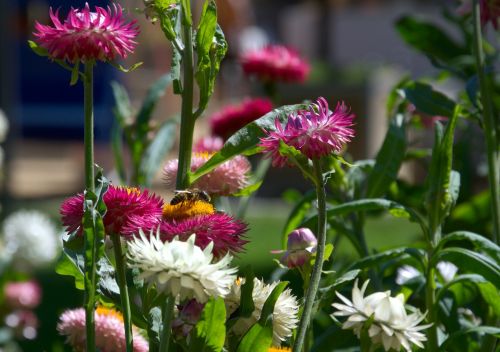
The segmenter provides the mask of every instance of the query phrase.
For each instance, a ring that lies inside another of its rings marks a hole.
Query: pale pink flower
[[[223,139],[219,137],[215,136],[206,136],[196,142],[196,143],[193,147],[193,151],[202,153],[203,152],[214,153],[218,151],[223,147],[224,143]]]
[[[122,314],[112,309],[104,308],[97,308],[95,312],[95,346],[102,352],[122,352],[126,350],[125,332]],[[83,308],[71,310],[66,310],[60,317],[57,329],[60,334],[66,336],[66,342],[77,352],[81,352],[85,351],[86,345],[86,336],[85,313]],[[135,327],[133,327],[133,348],[134,352],[147,352],[149,348],[148,343],[139,333]]]
[[[246,157],[239,155],[223,163],[207,174],[201,177],[190,186],[202,190],[213,196],[228,196],[233,194],[244,188],[248,185],[248,174],[251,170],[251,165]],[[168,162],[163,169],[166,183],[168,188],[175,189],[176,180],[178,165],[178,159],[173,159]],[[209,160],[212,154],[208,153],[202,153],[194,152],[191,161],[191,171],[194,172]]]
[[[83,9],[71,9],[66,19],[62,23],[59,18],[59,9],[54,13],[51,7],[49,15],[54,26],[44,25],[36,22],[34,35],[37,37],[37,41],[40,46],[48,50],[49,56],[53,59],[67,60],[72,63],[79,61],[84,62],[91,60],[112,61],[117,57],[126,58],[127,54],[133,52],[137,44],[135,39],[139,32],[136,21],[127,22],[124,18],[122,7],[118,4],[113,4],[112,8],[105,9],[95,5],[95,12],[91,12],[87,2]]]
[[[330,111],[327,102],[324,98],[320,97],[315,104],[311,104],[307,110],[301,110],[294,114],[289,115],[285,127],[283,128],[279,119],[275,119],[275,131],[267,131],[267,137],[261,139],[260,147],[263,147],[263,152],[268,153],[268,157],[272,157],[274,166],[283,167],[287,162],[287,157],[281,154],[279,150],[280,145],[280,141],[298,150],[303,154],[310,159],[317,159],[335,152],[339,152],[343,147],[345,143],[349,142],[354,135],[354,131],[352,127],[355,115],[351,113],[349,107],[342,102],[338,103],[334,111]]]
[[[229,105],[209,117],[212,133],[217,136],[219,136],[226,140],[237,131],[249,123],[263,116],[272,110],[273,106],[271,100],[264,98],[246,98],[244,101],[238,104]]]
[[[310,71],[310,67],[308,63],[300,57],[296,51],[287,47],[279,45],[270,45],[259,49],[245,52],[241,57],[241,62],[243,70],[247,75],[254,75],[264,81],[304,82],[307,78]]]
[[[37,282],[33,280],[22,282],[10,282],[5,285],[4,290],[4,298],[6,303],[10,308],[15,309],[23,308],[28,309],[32,309],[36,307],[40,304],[41,298],[41,288]]]

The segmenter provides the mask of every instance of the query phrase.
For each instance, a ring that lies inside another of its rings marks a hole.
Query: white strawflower
[[[61,243],[59,233],[56,227],[49,217],[43,213],[33,210],[20,210],[6,217],[3,226],[3,230],[5,250],[7,255],[12,257],[12,264],[17,268],[23,270],[35,268],[39,268],[51,263],[58,255]]]
[[[395,281],[398,285],[402,285],[414,278],[422,274],[416,269],[412,266],[408,265],[404,265],[398,268],[396,277]],[[453,279],[459,269],[451,262],[441,261],[436,266],[437,269],[445,282],[449,282]]]
[[[296,297],[292,293],[290,289],[285,289],[278,298],[274,307],[273,314],[273,346],[280,346],[282,341],[291,336],[298,323],[298,314],[299,306]],[[273,290],[280,282],[274,282],[270,284],[266,284],[260,280],[254,277],[254,286],[252,296],[255,308],[251,316],[247,318],[240,318],[237,323],[233,326],[231,332],[240,336],[246,333],[250,327],[259,320],[265,302]],[[238,278],[232,287],[231,292],[225,299],[227,314],[230,315],[239,307],[241,295],[241,286],[244,282],[244,279]]]
[[[158,291],[168,293],[175,297],[179,295],[181,300],[194,298],[201,303],[205,303],[211,297],[225,297],[230,291],[231,286],[236,277],[235,274],[238,269],[229,267],[232,258],[229,254],[212,264],[213,256],[212,251],[213,243],[209,244],[204,250],[195,245],[195,237],[194,233],[186,243],[175,238],[170,242],[163,243],[159,238],[159,232],[154,236],[152,232],[148,239],[141,231],[139,236],[128,242],[127,258],[131,267],[140,269],[141,273],[138,278],[143,279],[148,283],[156,285]]]
[[[390,291],[374,293],[366,297],[363,297],[368,284],[369,280],[365,282],[360,290],[358,286],[358,282],[356,279],[352,293],[352,302],[336,291],[337,296],[346,304],[334,303],[332,306],[338,310],[332,315],[349,317],[343,325],[343,329],[352,329],[359,339],[364,324],[372,315],[374,320],[368,331],[369,335],[374,344],[382,344],[386,352],[392,349],[400,351],[402,346],[407,351],[411,351],[410,342],[421,348],[424,347],[422,342],[427,340],[426,336],[419,331],[427,328],[433,324],[423,325],[417,325],[426,317],[419,312],[417,312],[407,315],[404,304],[404,295],[400,294],[395,297],[391,297]]]

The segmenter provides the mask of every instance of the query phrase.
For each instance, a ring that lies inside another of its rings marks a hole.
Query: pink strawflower
[[[212,196],[228,196],[233,194],[244,188],[248,185],[248,174],[251,170],[251,165],[246,157],[239,155],[223,163],[207,174],[201,177],[192,184],[191,187],[203,190]],[[178,159],[172,159],[164,167],[165,180],[168,188],[175,189],[176,180],[178,165]],[[195,152],[192,157],[191,164],[191,172],[195,171],[209,160],[212,154],[208,153],[203,153]]]
[[[307,79],[310,71],[310,67],[308,63],[300,57],[296,51],[287,47],[279,45],[270,45],[263,48],[246,52],[241,57],[242,67],[246,75],[254,75],[264,81],[303,82]]]
[[[122,314],[112,309],[104,308],[97,308],[95,312],[95,347],[102,352],[122,352],[126,350],[125,332]],[[66,336],[66,342],[77,352],[83,352],[86,348],[86,336],[85,313],[83,308],[71,310],[66,310],[60,317],[57,329],[60,334]],[[148,343],[139,333],[135,327],[133,327],[133,348],[134,352],[147,352],[149,348]]]
[[[106,235],[117,234],[127,237],[137,234],[139,229],[147,231],[157,227],[161,220],[163,203],[162,199],[147,190],[140,190],[136,188],[118,187],[111,185],[103,197],[107,210],[103,219]],[[82,235],[83,202],[84,198],[83,194],[79,194],[65,200],[62,204],[60,210],[62,218],[62,222],[68,232],[78,231]]]
[[[197,141],[197,142],[193,147],[193,151],[201,153],[204,152],[210,153],[214,153],[218,151],[223,147],[224,143],[223,139],[219,137],[215,136],[207,136]]]
[[[282,155],[279,151],[280,141],[295,148],[310,159],[316,159],[329,154],[340,151],[345,143],[349,142],[354,135],[354,131],[351,127],[355,116],[343,102],[339,102],[333,112],[329,110],[328,103],[324,98],[320,97],[315,104],[311,104],[307,110],[302,110],[288,116],[287,124],[283,128],[278,118],[275,122],[276,131],[267,131],[267,137],[261,139],[260,145],[265,153],[273,159],[273,166],[283,167],[287,162],[287,157]]]
[[[49,56],[54,59],[66,60],[72,63],[79,61],[84,62],[91,60],[112,61],[117,57],[126,58],[127,54],[133,52],[137,43],[135,39],[139,32],[138,26],[135,20],[127,23],[123,15],[122,7],[118,4],[113,4],[112,8],[105,9],[101,7],[95,6],[95,12],[91,12],[87,2],[82,10],[72,8],[63,23],[59,18],[59,9],[54,13],[51,7],[49,14],[54,26],[42,25],[36,21],[34,34],[39,45],[48,50]]]
[[[480,13],[481,23],[484,27],[490,21],[494,27],[497,31],[499,27],[500,9],[500,0],[480,0]]]
[[[192,234],[196,234],[195,244],[204,250],[211,241],[214,244],[213,253],[215,257],[222,257],[228,252],[237,253],[242,251],[244,245],[249,242],[244,239],[244,234],[248,229],[245,223],[232,217],[224,213],[219,212],[211,214],[200,215],[180,220],[164,220],[160,226],[160,236],[163,241],[171,241],[174,237],[178,236],[180,241],[187,241]]]
[[[222,110],[215,113],[209,118],[212,133],[217,136],[219,136],[226,140],[237,131],[249,123],[263,116],[272,110],[273,106],[272,102],[266,98],[247,98],[242,102],[243,103],[225,106]]]
[[[9,308],[14,309],[18,309],[22,308],[27,309],[32,309],[36,307],[40,304],[41,298],[41,288],[37,282],[33,280],[28,281],[20,282],[10,282],[5,285],[4,290],[4,296],[5,302]]]

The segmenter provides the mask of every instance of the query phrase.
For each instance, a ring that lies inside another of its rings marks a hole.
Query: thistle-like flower
[[[272,110],[273,106],[272,102],[266,98],[247,98],[239,104],[229,105],[223,108],[222,110],[215,113],[209,118],[212,134],[220,137],[226,140],[237,131],[249,123],[263,116]]]
[[[377,292],[365,297],[364,296],[369,280],[365,282],[360,290],[356,279],[352,293],[352,301],[351,301],[336,291],[337,296],[342,300],[344,304],[334,302],[333,307],[338,310],[332,314],[338,316],[348,316],[347,321],[343,325],[343,329],[352,329],[358,338],[359,338],[365,322],[373,316],[373,322],[368,331],[370,337],[374,344],[382,344],[386,352],[392,349],[400,351],[401,347],[410,352],[412,343],[421,348],[424,347],[422,342],[427,340],[425,335],[421,331],[431,326],[433,324],[423,325],[418,324],[426,317],[418,312],[407,315],[404,304],[404,295],[400,294],[395,297],[390,297],[390,291],[382,292]]]
[[[103,196],[103,200],[108,210],[103,218],[106,234],[111,235],[118,234],[127,238],[137,233],[139,229],[147,231],[158,226],[161,220],[163,203],[162,199],[147,190],[142,191],[136,188],[120,187],[110,186],[108,190]],[[82,232],[82,220],[84,213],[84,194],[79,194],[65,200],[62,204],[60,210],[62,221],[68,232],[78,231],[80,235]]]
[[[118,311],[108,308],[98,307],[95,312],[95,347],[104,352],[123,352],[126,348],[125,333],[123,321],[123,316]],[[66,336],[66,341],[76,352],[83,352],[86,348],[86,336],[85,313],[83,308],[71,310],[65,311],[60,317],[57,329],[60,334]],[[149,349],[148,343],[142,336],[134,326],[133,328],[133,348],[134,352],[147,352]]]
[[[117,57],[126,58],[127,54],[133,52],[137,44],[135,39],[139,32],[136,21],[127,22],[124,18],[121,6],[115,3],[112,8],[106,9],[96,6],[95,11],[91,13],[88,2],[83,9],[71,9],[66,19],[62,22],[59,18],[59,11],[54,12],[50,9],[50,16],[53,26],[36,23],[35,25],[37,41],[40,46],[47,49],[49,56],[53,59],[67,60],[68,62],[75,63],[79,61],[86,62],[91,60],[112,61]]]
[[[291,336],[298,323],[298,315],[299,305],[297,300],[289,288],[281,293],[274,306],[272,323],[273,327],[273,346],[280,346],[285,339]],[[240,336],[244,335],[250,328],[254,324],[259,320],[265,302],[279,282],[274,282],[270,284],[266,284],[260,280],[254,277],[254,286],[252,296],[255,308],[251,316],[247,318],[240,318],[233,326],[231,333]],[[244,282],[244,279],[238,278],[232,286],[230,294],[225,298],[226,308],[228,315],[232,314],[240,305],[241,293],[241,286]]]
[[[278,81],[287,82],[304,82],[308,77],[310,70],[309,64],[299,56],[295,50],[279,45],[270,45],[260,49],[248,51],[241,56],[241,62],[243,70],[247,75],[256,77],[263,81],[270,81],[274,82]]]
[[[248,175],[251,170],[251,165],[246,157],[239,155],[223,163],[210,172],[196,180],[191,186],[203,190],[212,196],[228,196],[235,193],[244,188],[248,185]],[[176,180],[178,165],[178,158],[168,161],[163,170],[164,172],[164,177],[167,187],[171,189],[175,189]],[[191,171],[194,172],[209,160],[212,154],[205,152],[195,152],[192,157],[191,164]]]
[[[152,285],[154,284],[159,292],[165,292],[175,297],[179,296],[181,301],[194,298],[200,303],[206,303],[210,297],[225,297],[230,291],[237,269],[229,267],[232,258],[229,254],[213,264],[212,243],[203,250],[195,244],[195,235],[191,236],[186,242],[174,239],[170,242],[162,242],[158,234],[149,236],[148,240],[141,231],[140,236],[128,242],[127,258],[131,268],[137,268],[141,271],[139,278]]]
[[[260,146],[263,147],[263,152],[273,159],[273,166],[283,167],[287,162],[287,157],[282,155],[279,149],[281,141],[290,146],[298,150],[303,154],[310,159],[316,159],[334,152],[339,152],[343,147],[345,143],[349,142],[354,135],[354,131],[352,128],[354,115],[344,103],[338,103],[334,111],[330,111],[327,102],[324,98],[320,97],[315,104],[311,104],[308,110],[301,110],[294,114],[289,115],[284,129],[278,119],[275,120],[275,124],[276,130],[267,132],[267,137],[261,138]]]
[[[36,307],[40,304],[42,291],[40,286],[34,279],[29,281],[19,282],[9,282],[5,285],[4,290],[4,296],[5,302],[9,308],[14,309],[32,309]]]
[[[6,218],[3,224],[4,246],[5,246],[3,256],[11,259],[15,268],[22,270],[29,270],[35,268],[39,268],[49,264],[58,256],[60,248],[61,242],[57,228],[48,216],[43,213],[33,210],[19,210]]]
[[[203,215],[186,218],[181,220],[163,221],[160,226],[160,238],[164,241],[170,241],[177,236],[180,241],[186,241],[192,234],[196,234],[196,239],[195,244],[204,250],[211,242],[213,245],[213,255],[218,258],[224,256],[227,252],[237,253],[242,251],[244,246],[248,241],[245,240],[243,235],[248,229],[247,224],[224,213],[215,213],[213,214]]]

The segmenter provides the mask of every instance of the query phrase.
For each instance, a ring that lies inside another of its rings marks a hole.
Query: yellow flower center
[[[268,352],[278,352],[291,351],[291,349],[287,347],[270,347],[268,350]]]
[[[163,208],[163,215],[164,219],[169,220],[179,220],[184,219],[195,216],[202,215],[209,215],[215,213],[215,209],[213,205],[207,202],[199,200],[186,200],[174,205],[165,204]]]
[[[121,313],[113,309],[109,308],[102,307],[98,307],[97,309],[96,307],[96,312],[98,315],[102,315],[115,318],[123,322],[123,317]]]
[[[135,187],[123,187],[124,190],[126,190],[127,194],[130,195],[134,194],[139,195],[141,194],[141,192],[139,188]]]

